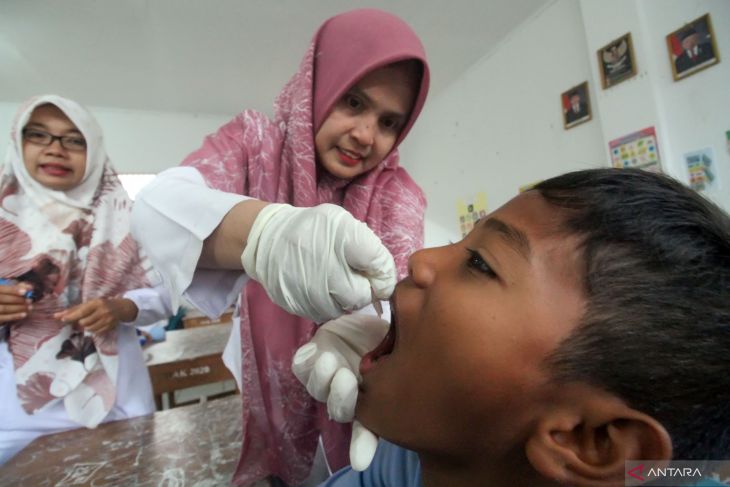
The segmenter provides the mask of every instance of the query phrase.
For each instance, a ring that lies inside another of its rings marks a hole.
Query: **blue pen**
[[[11,286],[17,284],[17,281],[12,279],[0,278],[0,285],[9,285]],[[24,298],[34,300],[35,298],[35,291],[34,289],[30,289],[25,293]]]

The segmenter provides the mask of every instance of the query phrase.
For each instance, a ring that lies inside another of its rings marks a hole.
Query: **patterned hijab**
[[[182,163],[198,169],[210,187],[273,202],[284,202],[305,208],[326,202],[341,205],[373,230],[393,254],[400,277],[406,274],[408,255],[422,246],[425,199],[421,190],[399,164],[397,146],[409,131],[423,107],[429,84],[429,72],[422,44],[411,28],[399,18],[380,10],[360,9],[332,17],[319,28],[299,68],[276,99],[274,121],[255,111],[244,111],[204,142],[203,146]],[[348,464],[349,426],[328,421],[325,407],[309,397],[290,370],[293,351],[309,340],[316,324],[288,314],[272,303],[258,283],[250,281],[241,298],[242,383],[244,436],[241,457],[233,483],[244,485],[268,475],[276,475],[289,484],[299,484],[309,474],[319,435],[323,435],[329,465],[334,469]],[[393,149],[378,166],[352,180],[338,179],[323,170],[316,160],[314,135],[340,97],[365,74],[391,63],[414,59],[421,64],[422,76],[413,109]]]
[[[27,318],[9,323],[8,344],[13,357],[18,398],[25,411],[30,414],[62,401],[71,419],[84,426],[95,427],[105,418],[115,402],[118,363],[116,330],[101,336],[91,335],[53,318],[54,313],[93,298],[117,296],[130,289],[148,286],[149,267],[145,267],[137,246],[129,231],[131,204],[106,156],[101,129],[91,114],[76,102],[54,95],[32,97],[20,106],[11,130],[11,141],[0,179],[0,276],[33,283],[39,296]],[[52,190],[35,181],[26,170],[23,158],[22,131],[36,107],[53,104],[64,112],[83,135],[87,144],[85,173],[80,183],[68,191]]]

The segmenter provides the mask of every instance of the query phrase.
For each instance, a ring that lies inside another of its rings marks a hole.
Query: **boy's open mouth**
[[[394,299],[391,298],[391,323],[388,332],[379,345],[374,349],[364,355],[361,360],[359,370],[361,375],[365,373],[377,365],[377,363],[392,353],[396,342],[397,330],[397,324],[395,304]]]

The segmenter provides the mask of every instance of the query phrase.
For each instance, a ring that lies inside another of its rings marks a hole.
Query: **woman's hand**
[[[245,272],[263,286],[272,301],[290,313],[309,318],[319,323],[335,318],[348,311],[362,308],[372,302],[374,298],[384,300],[390,297],[396,284],[396,270],[393,257],[373,231],[340,206],[324,204],[309,208],[299,208],[284,204],[270,204],[259,211],[247,237],[247,243],[241,258]]]
[[[130,322],[135,320],[138,312],[137,307],[133,301],[125,298],[97,298],[72,307],[64,311],[58,312],[54,314],[54,318],[70,323],[76,323],[87,331],[97,334],[102,334],[107,332],[117,326],[119,322]]]
[[[32,310],[32,300],[25,297],[26,293],[34,288],[28,283],[19,282],[21,283],[7,284],[0,285],[0,323],[6,323],[19,320],[25,318]]]
[[[396,270],[393,257],[373,231],[343,208],[332,204],[323,204],[307,208],[249,199],[234,206],[204,243],[198,266],[207,269],[244,269],[247,275],[261,284],[272,301],[290,313],[321,323],[370,304],[374,298],[384,300],[390,298],[396,283]]]
[[[0,285],[0,324],[2,324],[23,319],[32,311],[32,300],[25,297],[26,293],[34,288],[28,283],[21,282],[13,284],[4,284]]]
[[[300,347],[293,358],[292,371],[300,382],[305,385],[309,394],[319,401],[326,402],[329,418],[339,422],[353,422],[358,393],[359,366],[363,355],[376,348],[388,332],[390,324],[376,316],[364,314],[350,314],[328,322],[319,327],[310,342]],[[349,449],[351,465],[356,471],[363,471],[369,466],[374,457],[378,441],[377,436],[355,420]]]

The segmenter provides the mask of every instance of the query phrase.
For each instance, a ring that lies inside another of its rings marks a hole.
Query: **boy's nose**
[[[423,288],[430,286],[433,282],[436,276],[435,256],[435,249],[420,250],[411,255],[408,262],[408,272],[409,276],[416,285]]]

